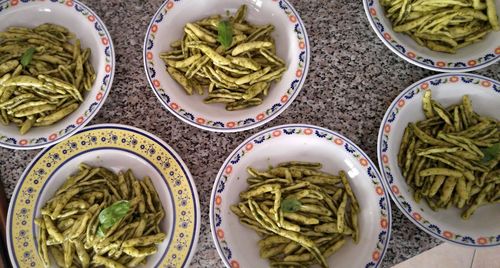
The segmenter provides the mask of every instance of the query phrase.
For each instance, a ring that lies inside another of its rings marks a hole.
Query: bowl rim
[[[305,24],[292,4],[287,1],[289,0],[279,0],[280,7],[283,2],[291,11],[295,17],[297,25],[300,26],[304,38],[305,50],[305,55],[304,66],[302,70],[302,75],[293,93],[282,106],[277,109],[271,108],[268,110],[272,110],[272,114],[261,120],[253,120],[257,122],[246,125],[230,127],[226,126],[231,122],[225,122],[224,127],[211,127],[197,122],[195,119],[191,120],[180,114],[163,99],[159,91],[154,84],[148,69],[148,62],[147,55],[148,51],[147,47],[148,39],[150,35],[151,29],[154,24],[157,17],[165,8],[168,3],[172,3],[171,0],[165,0],[160,6],[152,17],[148,26],[145,36],[143,46],[143,59],[144,69],[149,86],[164,108],[166,108],[169,112],[182,121],[192,126],[208,131],[226,133],[240,132],[252,129],[263,125],[272,121],[288,108],[300,93],[307,78],[310,63],[311,51],[309,39],[306,29]],[[247,116],[246,120],[242,117],[241,121],[245,121],[253,118]],[[265,111],[260,111],[257,116],[265,114]],[[195,117],[188,112],[193,118]],[[182,0],[175,0],[176,2]]]
[[[109,63],[111,68],[109,75],[108,82],[102,95],[101,99],[97,101],[97,106],[81,124],[77,124],[73,129],[61,136],[58,135],[54,140],[42,143],[31,145],[19,145],[18,142],[14,145],[8,143],[0,142],[0,147],[16,150],[28,150],[39,149],[54,145],[72,136],[88,124],[100,110],[105,102],[113,85],[116,62],[115,52],[112,37],[106,26],[99,16],[90,8],[86,5],[78,0],[72,0],[72,5],[63,2],[43,1],[30,2],[20,1],[15,5],[23,4],[26,5],[47,5],[62,4],[74,8],[78,5],[82,7],[84,10],[88,11],[90,15],[94,17],[96,23],[99,23],[109,43],[108,43],[110,50],[110,56],[111,62]],[[0,0],[0,5],[11,1],[9,0]],[[59,132],[68,128],[68,124],[64,124],[67,125],[59,130]],[[94,83],[93,88],[99,85],[97,79]],[[49,126],[49,128],[53,128],[54,126]],[[62,121],[67,120],[65,117]],[[50,132],[57,133],[54,131],[48,131]],[[4,126],[0,126],[1,129]]]
[[[410,63],[422,68],[434,71],[443,72],[455,73],[456,72],[466,72],[475,71],[489,66],[494,64],[500,60],[500,52],[495,55],[493,59],[480,64],[477,64],[471,67],[453,68],[449,68],[430,65],[417,61],[411,58],[394,47],[392,46],[377,27],[373,18],[373,16],[370,12],[370,6],[374,5],[375,1],[379,6],[378,0],[363,0],[363,4],[366,15],[370,25],[373,30],[376,34],[379,39],[393,52],[401,58]],[[430,57],[433,62],[439,62],[434,57]],[[384,24],[384,28],[390,28],[392,33],[392,28]],[[399,42],[398,45],[406,47],[407,46]],[[500,45],[499,47],[496,49],[500,49]],[[472,59],[468,59],[469,61]]]
[[[351,147],[353,147],[366,161],[367,159],[368,166],[373,167],[373,171],[380,182],[383,193],[382,194],[385,199],[387,218],[387,228],[385,228],[386,236],[381,252],[376,263],[371,262],[374,266],[372,267],[378,267],[382,262],[389,247],[389,241],[391,240],[392,230],[392,214],[390,198],[387,192],[388,188],[385,181],[377,168],[377,166],[363,150],[353,142],[345,136],[336,131],[326,128],[310,124],[295,123],[297,124],[285,124],[267,128],[250,136],[238,145],[226,158],[220,168],[213,184],[210,198],[209,211],[210,229],[212,240],[221,259],[225,266],[229,268],[233,267],[229,262],[222,250],[219,240],[216,233],[214,214],[215,206],[214,206],[216,195],[218,185],[225,171],[225,168],[237,153],[249,143],[253,141],[257,138],[266,134],[272,135],[271,133],[277,130],[289,128],[307,128],[318,131],[322,131],[334,135],[338,137]]]
[[[100,129],[122,129],[128,131],[135,132],[148,138],[153,140],[168,151],[178,163],[185,175],[191,188],[194,206],[195,218],[196,221],[190,250],[184,262],[182,267],[189,267],[192,259],[196,253],[199,240],[201,225],[201,209],[198,192],[195,181],[189,169],[184,161],[176,151],[172,147],[159,137],[145,130],[135,127],[123,124],[107,123],[99,124],[88,126],[78,131],[78,133]],[[49,151],[58,144],[54,144],[41,150],[30,162],[23,171],[15,186],[8,208],[6,227],[7,232],[10,230],[12,223],[11,219],[14,207],[14,202],[16,196],[18,195],[23,183],[31,168]],[[15,257],[11,239],[12,239],[11,235],[7,235],[6,239],[7,245],[8,255],[14,267],[20,267]],[[14,266],[15,264],[19,266]]]
[[[409,92],[418,86],[426,82],[429,82],[437,78],[450,77],[471,77],[491,82],[493,86],[494,84],[500,85],[500,82],[484,76],[470,73],[440,73],[442,74],[437,74],[426,77],[412,84],[406,88],[396,97],[394,99],[386,111],[380,125],[377,141],[377,153],[378,163],[382,178],[387,186],[386,190],[388,191],[391,198],[396,205],[400,212],[402,212],[405,216],[408,219],[421,230],[422,230],[433,237],[445,242],[447,242],[465,247],[478,248],[488,248],[500,246],[500,239],[496,243],[481,245],[476,243],[472,244],[461,243],[455,240],[447,238],[443,235],[437,234],[416,220],[403,206],[396,196],[392,189],[391,184],[384,166],[383,157],[383,147],[384,129],[390,116],[392,111],[398,103],[398,100],[402,99]],[[404,179],[394,176],[394,180],[400,181],[402,183],[406,183]],[[435,222],[429,224],[431,224],[441,229]],[[500,87],[498,92],[500,93]],[[414,202],[413,199],[410,201]],[[419,212],[417,213],[421,216]]]

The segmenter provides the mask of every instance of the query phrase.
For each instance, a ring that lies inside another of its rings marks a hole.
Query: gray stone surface
[[[142,45],[147,26],[156,9],[160,6],[162,0],[131,0],[127,1],[113,0],[85,0],[87,4],[103,19],[113,38],[117,59],[115,80],[112,90],[106,102],[91,124],[106,123],[123,123],[144,129],[159,136],[174,148],[187,164],[195,179],[200,196],[202,212],[202,227],[197,252],[192,262],[192,267],[224,267],[211,240],[208,213],[211,188],[217,172],[226,156],[247,137],[265,128],[286,123],[306,123],[318,125],[340,132],[357,144],[376,162],[377,137],[379,125],[386,109],[399,92],[414,82],[435,73],[412,65],[398,57],[382,44],[370,27],[363,10],[362,1],[342,0],[291,0],[305,23],[312,48],[311,63],[307,80],[301,93],[288,109],[273,121],[262,127],[241,133],[225,134],[203,131],[180,121],[162,107],[149,87],[143,70]],[[393,230],[389,248],[382,266],[389,267],[435,246],[441,242],[421,231],[402,215],[393,204]],[[21,173],[38,151],[16,151],[0,148],[0,174],[9,198]],[[476,72],[499,80],[499,64]]]

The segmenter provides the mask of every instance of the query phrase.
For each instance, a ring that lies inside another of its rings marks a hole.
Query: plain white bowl
[[[12,124],[6,126],[0,125],[0,146],[15,149],[37,149],[57,143],[73,134],[88,123],[98,112],[105,100],[110,90],[113,81],[115,64],[115,56],[111,37],[104,24],[96,14],[85,5],[77,1],[13,1],[0,1],[0,32],[11,26],[18,26],[33,27],[45,23],[52,23],[65,26],[80,39],[83,48],[91,48],[91,56],[90,61],[96,72],[97,77],[91,90],[84,95],[84,101],[75,112],[53,125],[45,127],[34,127],[28,133],[21,135],[16,125]]]
[[[270,121],[286,109],[299,93],[306,78],[307,72],[309,66],[310,48],[306,31],[303,23],[295,9],[286,0],[274,1],[228,0],[211,1],[201,0],[165,1],[153,17],[146,33],[143,55],[146,73],[150,86],[164,107],[180,119],[187,123],[206,130],[222,132],[233,132],[247,130],[261,125]],[[170,43],[182,38],[184,24],[215,14],[223,14],[227,11],[234,13],[243,3],[248,6],[248,22],[261,25],[271,23],[276,27],[272,35],[276,41],[277,53],[287,64],[287,70],[279,82],[274,83],[263,103],[258,106],[238,111],[226,111],[223,104],[203,104],[203,96],[196,95],[188,96],[182,88],[168,75],[164,62],[159,58],[160,53],[170,50]]]
[[[215,245],[220,256],[227,267],[233,268],[268,267],[270,262],[259,257],[259,248],[257,244],[260,238],[256,232],[240,224],[238,217],[230,211],[230,205],[239,203],[239,193],[247,189],[248,185],[246,180],[249,176],[246,170],[249,166],[259,169],[264,169],[282,162],[291,161],[306,161],[322,163],[324,171],[336,174],[341,170],[345,170],[350,184],[360,204],[359,222],[360,226],[360,239],[357,245],[348,239],[344,247],[327,259],[330,266],[340,268],[349,267],[379,267],[387,248],[391,230],[391,213],[389,195],[384,189],[384,184],[376,166],[363,151],[347,138],[336,132],[317,126],[298,124],[273,127],[262,131],[250,137],[236,148],[228,157],[220,169],[214,184],[210,201],[210,227]]]
[[[364,8],[370,24],[377,35],[387,47],[400,57],[413,64],[423,68],[441,72],[466,72],[481,69],[497,62],[500,58],[500,31],[492,32],[488,34],[484,40],[458,50],[455,54],[451,54],[433,51],[425,47],[418,45],[415,41],[405,34],[393,32],[390,20],[386,18],[384,9],[380,4],[380,0],[363,0]],[[497,12],[500,12],[500,1],[495,1]]]
[[[423,79],[415,83],[403,91],[392,103],[385,115],[380,128],[378,140],[378,156],[380,169],[386,183],[390,188],[391,197],[401,211],[418,227],[436,238],[464,246],[477,247],[491,247],[500,245],[500,221],[499,204],[492,204],[479,207],[471,218],[465,221],[460,218],[461,210],[453,207],[446,210],[432,211],[424,200],[417,204],[413,198],[413,192],[406,182],[397,163],[397,156],[404,130],[409,122],[416,122],[425,118],[422,109],[422,99],[424,90],[431,90],[433,98],[445,106],[460,103],[462,96],[468,94],[471,98],[474,109],[478,114],[500,119],[500,82],[482,76],[471,74],[440,74]]]

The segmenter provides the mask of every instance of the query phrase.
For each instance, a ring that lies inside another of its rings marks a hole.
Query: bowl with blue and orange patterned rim
[[[363,0],[364,8],[369,22],[376,34],[385,45],[398,56],[411,63],[420,67],[440,72],[466,72],[480,69],[496,63],[500,58],[500,31],[491,32],[481,41],[460,49],[454,54],[445,53],[433,51],[425,47],[419,45],[411,38],[405,34],[394,32],[390,20],[386,18],[384,9],[381,5],[379,0]],[[496,10],[500,10],[500,1],[496,1]]]
[[[65,26],[81,40],[82,48],[91,48],[90,62],[96,71],[96,79],[90,91],[85,92],[83,96],[84,100],[80,105],[78,109],[60,121],[50,126],[40,127],[33,127],[28,133],[21,135],[17,126],[12,123],[8,126],[0,125],[0,146],[12,149],[38,149],[55,144],[71,136],[87,124],[97,113],[102,106],[111,88],[114,76],[115,64],[115,53],[111,37],[102,20],[87,6],[77,0],[57,0],[36,1],[0,0],[0,32],[11,26],[18,26],[33,27],[45,23],[52,23]]]
[[[347,172],[349,182],[360,204],[359,222],[360,226],[360,239],[357,245],[350,240],[338,251],[326,260],[331,267],[378,267],[387,249],[391,231],[391,213],[389,196],[376,166],[360,148],[347,138],[337,132],[311,125],[299,124],[292,124],[273,127],[260,132],[250,137],[237,147],[228,157],[220,169],[213,186],[210,204],[210,224],[212,236],[217,250],[225,265],[232,268],[263,267],[269,267],[268,261],[259,257],[259,247],[257,243],[261,238],[256,232],[240,224],[238,217],[230,211],[230,206],[239,202],[239,193],[246,190],[248,186],[246,180],[248,176],[246,169],[250,166],[259,169],[265,169],[272,165],[288,161],[300,161],[319,162],[323,164],[322,170],[336,175],[341,169]]]
[[[422,230],[435,237],[444,241],[460,245],[478,248],[500,246],[500,213],[500,204],[492,204],[479,207],[468,220],[462,220],[460,216],[462,210],[452,207],[446,210],[432,211],[424,200],[418,203],[413,200],[413,192],[407,184],[397,163],[397,157],[404,129],[409,122],[416,122],[425,118],[422,109],[422,99],[424,92],[428,90],[432,90],[432,97],[446,107],[461,102],[462,96],[467,94],[471,98],[474,111],[481,115],[500,119],[500,82],[486,77],[473,74],[454,73],[431,76],[414,83],[403,91],[391,104],[384,117],[380,127],[378,139],[378,157],[380,170],[393,200],[404,215]]]
[[[289,2],[285,0],[262,1],[240,0],[222,0],[216,1],[194,0],[168,0],[163,3],[153,17],[148,27],[145,39],[143,53],[145,70],[150,86],[162,105],[178,118],[187,123],[205,130],[221,132],[233,132],[242,131],[257,127],[271,121],[286,109],[300,92],[306,78],[310,62],[310,47],[305,27],[297,12]],[[273,24],[275,29],[272,35],[276,43],[277,53],[286,63],[287,69],[279,82],[275,82],[261,105],[237,111],[226,111],[224,104],[203,104],[204,96],[194,94],[190,96],[167,73],[165,64],[160,58],[160,53],[170,50],[170,43],[182,38],[184,26],[188,23],[216,14],[224,14],[229,11],[233,14],[243,3],[248,6],[247,20],[251,23],[260,25]]]
[[[178,154],[166,143],[154,135],[140,129],[128,126],[115,124],[104,124],[87,127],[64,141],[46,148],[35,157],[25,170],[18,182],[11,199],[7,219],[7,245],[13,267],[44,267],[37,253],[37,230],[34,221],[40,214],[40,210],[71,173],[77,172],[79,163],[86,163],[93,166],[102,166],[116,172],[130,168],[136,177],[141,179],[145,176],[149,176],[157,190],[165,212],[165,217],[160,224],[161,231],[167,234],[165,240],[157,246],[159,252],[147,258],[147,264],[140,267],[188,267],[196,249],[200,227],[200,207],[195,183],[187,167]]]

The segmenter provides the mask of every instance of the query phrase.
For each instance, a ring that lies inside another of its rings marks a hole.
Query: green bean
[[[192,56],[181,61],[165,60],[166,63],[171,66],[175,68],[184,68],[188,67],[194,63],[199,59],[201,58],[201,56],[200,54],[196,54]]]
[[[286,70],[285,66],[274,71],[264,75],[250,82],[251,85],[256,83],[265,82],[269,82],[271,81],[280,79],[282,75]]]
[[[94,211],[99,207],[96,203],[92,208],[91,208],[78,219],[78,224],[74,224],[71,230],[70,231],[69,237],[70,239],[74,239],[81,235],[86,229],[87,224],[90,219],[91,219],[92,215],[92,213],[88,211],[94,210]]]
[[[422,170],[419,172],[420,176],[426,177],[427,176],[437,175],[441,175],[453,177],[462,177],[462,172],[455,170],[444,168],[426,168],[428,169]]]
[[[474,42],[473,38],[482,38],[490,29],[499,30],[494,1],[489,0],[491,9],[487,9],[487,4],[475,0],[467,2],[455,0],[448,0],[437,3],[431,3],[431,1],[402,1],[383,1],[381,5],[385,8],[388,19],[392,22],[393,30],[397,32],[402,32],[408,35],[420,45],[425,46],[432,50],[450,53],[455,53],[457,49],[464,47]]]
[[[406,155],[403,168],[403,175],[408,179],[407,175],[408,173],[411,169],[412,163],[416,163],[412,161],[415,148],[415,143],[416,145],[417,141],[415,137],[412,137],[407,149],[405,153]]]
[[[46,226],[39,226],[39,232],[40,238],[38,241],[38,246],[39,254],[42,260],[44,267],[49,267],[50,265],[50,261],[48,253],[47,240],[47,231],[45,227]]]
[[[459,177],[456,186],[456,192],[457,192],[461,202],[465,203],[466,198],[467,200],[468,195],[466,187],[466,182],[464,177]],[[464,206],[462,205],[458,205],[459,208],[461,208]]]
[[[253,50],[257,50],[263,48],[268,48],[272,47],[273,44],[271,42],[261,41],[251,41],[253,42],[249,42],[241,44],[240,44],[233,49],[231,53],[232,56],[236,56],[249,51]]]
[[[157,247],[155,246],[146,246],[148,247],[143,247],[140,249],[139,249],[132,247],[125,247],[123,250],[123,252],[133,257],[143,257],[155,254],[157,251]]]
[[[324,257],[325,251],[344,236],[351,236],[356,242],[359,238],[358,219],[357,214],[360,210],[354,208],[355,198],[346,178],[342,185],[342,174],[335,176],[318,170],[323,166],[319,163],[314,163],[294,161],[280,164],[276,167],[271,167],[266,171],[260,171],[248,166],[247,170],[251,177],[249,181],[253,183],[248,190],[240,193],[241,202],[229,208],[239,217],[242,224],[262,234],[274,233],[260,241],[261,251],[261,257],[276,261],[307,260],[311,263],[317,261],[325,267],[326,263]],[[335,181],[336,184],[320,186],[311,181],[306,181],[307,177]],[[327,190],[341,197],[330,196],[325,192]],[[289,212],[290,202],[294,203],[295,209]],[[343,223],[340,232],[337,219]],[[340,204],[338,209],[334,203]],[[316,240],[309,239],[315,236]]]
[[[258,98],[254,98],[247,100],[243,100],[230,103],[226,106],[226,110],[231,111],[240,110],[249,107],[260,105],[262,102],[262,100]]]
[[[275,65],[281,66],[285,66],[286,64],[283,60],[272,52],[265,48],[261,48],[263,49],[259,49],[259,52],[266,60]],[[279,70],[282,68],[278,69]]]
[[[325,257],[328,257],[332,255],[337,251],[344,245],[346,241],[345,239],[342,239],[336,242],[328,248],[326,249],[324,253]]]
[[[230,57],[231,63],[254,71],[257,71],[261,69],[261,65],[250,58],[240,57]]]
[[[72,227],[75,222],[75,220],[71,218],[60,221],[57,225],[57,229],[64,231],[71,227]]]
[[[313,259],[314,257],[309,253],[303,253],[305,254],[295,255],[290,255],[286,256],[283,260],[286,262],[300,262],[309,261]]]
[[[174,80],[182,86],[188,95],[192,95],[193,91],[193,87],[189,82],[188,80],[182,73],[171,67],[168,67],[167,70]]]
[[[52,256],[53,256],[56,263],[58,267],[64,267],[64,256],[60,249],[54,246],[49,246],[48,248]]]
[[[242,97],[244,100],[248,100],[253,98],[260,94],[267,86],[267,83],[263,82],[258,82],[260,83],[253,84]]]
[[[444,204],[449,201],[457,183],[457,177],[448,177],[445,181],[443,185],[442,192],[440,199],[440,203],[443,204]]]
[[[399,166],[403,166],[408,146],[409,146],[410,141],[410,137],[412,134],[411,129],[410,127],[406,127],[404,131],[404,132],[401,143],[400,148],[398,152],[397,159],[398,157],[398,164]]]
[[[261,247],[269,247],[274,245],[277,244],[287,243],[291,241],[289,239],[276,235],[271,235],[259,241],[258,244]]]
[[[359,234],[360,232],[359,227],[358,214],[356,213],[351,213],[351,222],[353,229],[352,237],[355,243],[358,243],[359,241]]]
[[[493,30],[498,31],[500,30],[500,27],[496,13],[496,10],[495,1],[491,0],[486,0],[486,4],[487,14],[489,22],[493,29]]]
[[[349,197],[352,204],[352,208],[353,208],[355,212],[359,211],[359,205],[357,201],[350,185],[347,179],[346,173],[344,171],[340,171],[339,174],[348,196]]]
[[[29,131],[29,129],[31,129],[35,122],[35,117],[31,116],[32,117],[28,117],[23,123],[20,129],[21,136],[22,135],[23,135]]]
[[[343,232],[345,225],[344,218],[345,220],[345,211],[347,200],[347,195],[345,192],[342,196],[342,200],[338,208],[337,217],[337,230],[341,233]]]
[[[159,243],[164,240],[164,238],[167,236],[163,233],[159,233],[154,235],[148,236],[144,236],[140,238],[134,238],[127,240],[124,241],[122,245],[124,247],[143,246],[147,246],[153,244]]]
[[[445,141],[444,141],[434,138],[418,128],[416,124],[410,123],[410,127],[412,128],[414,134],[422,141],[431,145],[442,146],[449,146],[449,143]]]
[[[198,49],[202,52],[215,63],[221,65],[230,65],[231,63],[231,61],[222,56],[208,46],[200,44],[201,45],[191,45],[187,46],[190,48],[194,48]]]
[[[424,156],[430,154],[449,153],[453,153],[458,151],[462,149],[459,147],[442,147],[436,146],[434,147],[430,147],[423,149],[417,149],[416,151],[417,155]]]
[[[73,243],[77,253],[79,259],[83,268],[89,267],[90,263],[90,258],[84,247],[83,243],[82,242],[78,240],[74,240]]]
[[[480,205],[481,205],[487,194],[489,192],[493,189],[494,184],[490,183],[485,187],[484,187],[476,198],[471,206],[462,213],[461,217],[464,219],[468,219]]]
[[[328,209],[325,208],[321,206],[310,204],[302,204],[299,211],[315,214],[321,215],[328,216],[332,215],[332,212]]]
[[[94,255],[92,259],[92,263],[98,265],[102,265],[106,267],[107,268],[126,268],[126,266],[121,264],[118,262],[114,260],[97,255]]]
[[[75,79],[74,84],[77,89],[79,89],[85,75],[84,68],[84,63],[82,58],[81,55],[78,55],[75,60],[76,60],[75,74],[74,75]],[[86,73],[90,73],[88,69]],[[62,67],[64,70],[64,68],[65,67],[60,66],[60,68]]]
[[[431,197],[433,197],[438,191],[441,187],[446,178],[446,176],[442,175],[437,175],[439,176],[435,176],[435,178],[429,190],[428,196]]]
[[[274,26],[269,24],[270,25],[267,25],[260,27],[254,31],[251,35],[248,36],[247,40],[250,41],[254,41],[262,38],[274,30]]]
[[[189,29],[190,30],[201,40],[211,43],[216,43],[217,41],[215,35],[214,35],[205,29],[195,24],[191,23],[187,23],[185,27],[185,29]]]
[[[242,23],[244,20],[247,14],[247,6],[245,5],[241,5],[238,9],[234,16],[233,21],[236,23]]]
[[[498,137],[497,120],[479,115],[473,111],[471,101],[468,96],[463,96],[461,104],[452,105],[446,108],[442,107],[435,101],[431,99],[430,93],[424,93],[424,113],[430,111],[425,106],[431,104],[433,110],[438,116],[426,114],[427,119],[416,123],[411,123],[405,130],[399,151],[398,163],[407,182],[413,190],[414,201],[425,199],[431,209],[447,208],[453,205],[460,209],[465,208],[462,214],[463,219],[467,219],[475,208],[470,209],[470,205],[480,192],[490,183],[497,179],[490,179],[489,174],[495,174],[498,169],[498,160],[487,162],[482,161],[485,154],[483,149],[491,146],[499,141]],[[493,200],[486,197],[481,203],[477,203],[475,207]],[[411,131],[415,132],[415,136],[411,137]]]
[[[450,116],[447,111],[440,106],[440,105],[433,101],[432,100],[432,105],[433,111],[435,111],[438,116],[442,118],[445,122],[447,124],[451,126],[453,126],[452,120],[451,120]]]
[[[90,267],[89,259],[99,255],[106,254],[120,265],[125,264],[125,261],[153,254],[157,251],[155,244],[159,243],[165,238],[165,234],[157,227],[164,216],[156,191],[149,178],[139,181],[140,195],[129,196],[125,194],[121,195],[116,189],[120,183],[128,187],[132,187],[128,181],[137,182],[130,170],[120,176],[105,168],[96,168],[83,164],[79,167],[79,173],[72,176],[56,191],[56,197],[50,199],[42,209],[43,220],[37,220],[38,224],[46,226],[50,237],[46,244],[51,246],[62,245],[64,266],[70,262],[81,267]],[[100,217],[103,210],[123,198],[129,198],[130,208],[125,215],[102,234]],[[149,210],[141,212],[139,206],[143,193]],[[57,258],[57,253],[53,253],[53,257]],[[95,188],[103,190],[96,192]],[[93,203],[97,199],[99,203]]]
[[[463,166],[448,159],[444,157],[433,155],[423,155],[426,157],[422,159],[428,158],[439,161],[461,172],[465,171]],[[419,166],[417,169],[418,170],[419,170],[423,167]],[[416,185],[419,186],[421,185]]]
[[[2,76],[7,73],[13,70],[19,65],[19,61],[15,60],[10,60],[5,62],[1,64],[0,65],[0,76]]]
[[[36,30],[20,27],[10,27],[0,35],[11,39],[2,50],[8,47],[5,51],[9,53],[6,62],[12,67],[25,51],[35,48],[32,59],[26,66],[16,63],[17,67],[9,71],[11,78],[7,81],[8,85],[7,89],[1,88],[2,96],[0,102],[8,101],[13,96],[28,92],[33,93],[33,103],[40,103],[44,101],[51,105],[57,104],[58,108],[73,99],[82,102],[83,98],[78,90],[81,88],[80,83],[84,82],[85,88],[90,89],[95,79],[95,73],[89,61],[90,49],[85,49],[80,54],[80,43],[77,39],[73,44],[69,42],[76,37],[68,31],[59,33],[56,29],[65,28],[55,25],[50,25]],[[46,113],[45,109],[39,110],[33,110],[29,109],[23,113],[17,115],[23,118],[11,120],[6,114],[15,114],[15,112],[28,107],[25,105],[20,107],[15,111],[11,110],[15,107],[25,103],[17,103],[17,105],[7,107],[7,111],[2,111],[2,122],[13,121],[20,126],[23,134],[32,126],[49,125],[56,122],[35,122],[31,125],[32,117],[39,118]],[[10,94],[3,94],[6,90]],[[39,112],[36,114],[29,114],[33,112]],[[51,30],[40,30],[45,28]]]
[[[264,68],[263,69],[250,74],[244,76],[239,78],[234,81],[237,85],[241,85],[243,84],[250,83],[255,80],[263,76],[271,70],[271,66],[270,68],[269,66]]]

